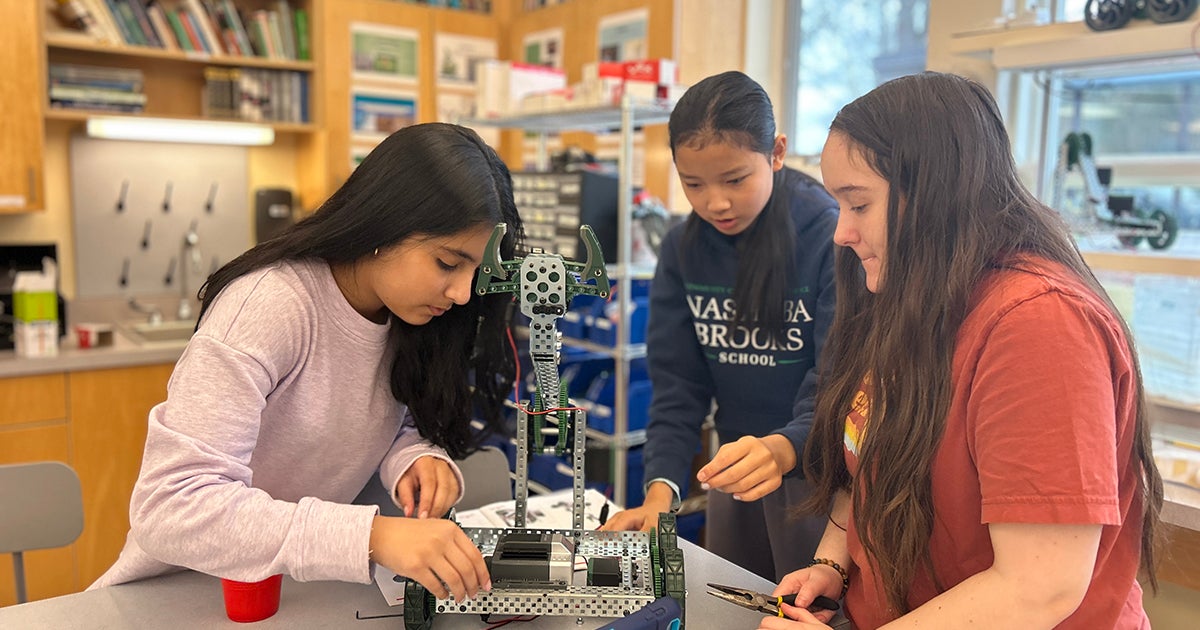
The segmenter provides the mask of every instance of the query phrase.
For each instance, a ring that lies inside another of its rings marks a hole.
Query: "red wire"
[[[530,415],[542,415],[551,414],[555,412],[582,412],[583,408],[581,407],[555,407],[552,409],[546,409],[545,412],[534,412],[534,410],[527,407],[525,412]]]

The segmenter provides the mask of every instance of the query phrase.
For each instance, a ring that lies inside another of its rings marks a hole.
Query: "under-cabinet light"
[[[87,133],[89,137],[111,139],[232,145],[268,145],[274,142],[274,130],[270,127],[254,124],[236,122],[149,118],[115,117],[90,117],[87,122]]]

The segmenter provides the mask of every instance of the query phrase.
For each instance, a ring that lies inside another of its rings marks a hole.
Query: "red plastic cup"
[[[254,622],[269,618],[277,612],[280,602],[282,575],[275,575],[259,582],[241,582],[225,579],[221,579],[227,617],[234,622]]]

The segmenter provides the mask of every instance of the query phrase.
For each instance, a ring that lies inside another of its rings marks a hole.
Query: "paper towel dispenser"
[[[255,242],[259,243],[272,239],[294,223],[293,212],[293,195],[291,190],[279,188],[265,188],[256,190],[255,197]]]

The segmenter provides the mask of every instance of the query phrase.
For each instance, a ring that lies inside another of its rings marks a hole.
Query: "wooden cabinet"
[[[131,493],[139,472],[146,434],[148,413],[153,406],[166,399],[166,385],[174,365],[153,365],[136,367],[71,373],[69,377],[69,419],[71,441],[74,447],[73,464],[81,479],[86,527],[76,543],[80,588],[86,588],[116,561],[129,529],[128,511]]]
[[[0,465],[49,460],[67,462],[70,458],[69,439],[66,418],[66,400],[65,379],[63,373],[39,376],[0,379]],[[68,547],[31,551],[24,554],[28,597],[33,600],[76,592],[75,549],[73,545]],[[12,605],[16,599],[11,554],[0,554],[0,606]]]
[[[84,531],[72,546],[30,552],[26,555],[26,577],[30,601],[79,591],[90,585],[117,559],[129,529],[128,510],[130,496],[140,468],[149,409],[165,399],[167,383],[174,364],[155,365],[0,379],[0,464],[50,460],[67,462],[75,469],[81,480],[84,509]],[[9,555],[0,555],[0,606],[16,603]]]
[[[38,210],[44,207],[43,184],[43,148],[44,142],[42,118],[45,91],[43,85],[44,63],[40,37],[40,5],[28,0],[0,0],[0,214]]]
[[[18,377],[0,380],[0,430],[7,425],[52,421],[62,421],[66,418],[65,387],[65,375],[60,373]]]

